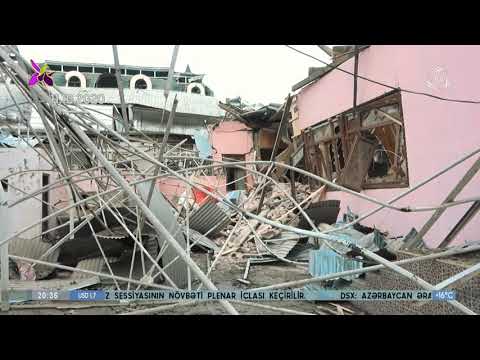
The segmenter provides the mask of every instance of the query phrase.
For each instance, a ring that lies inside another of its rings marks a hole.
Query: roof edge
[[[292,86],[292,91],[296,91],[313,82],[320,79],[327,74],[342,64],[351,59],[354,55],[352,55],[337,63],[333,65],[331,64],[326,65],[322,68],[311,75]],[[366,49],[370,47],[370,45],[364,45],[359,47],[359,53]]]

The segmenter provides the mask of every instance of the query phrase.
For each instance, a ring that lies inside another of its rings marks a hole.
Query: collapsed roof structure
[[[474,158],[480,150],[476,150],[438,171],[426,180],[407,184],[408,189],[391,200],[380,200],[362,192],[366,179],[378,177],[376,172],[369,172],[378,140],[388,138],[383,128],[375,132],[377,127],[398,126],[393,151],[398,155],[405,145],[401,140],[403,120],[396,111],[384,108],[396,104],[395,96],[365,109],[357,105],[355,83],[353,121],[360,112],[372,123],[370,134],[355,131],[363,136],[348,136],[350,130],[329,119],[313,129],[299,128],[298,123],[306,123],[302,113],[309,105],[308,91],[294,96],[288,95],[284,104],[272,104],[252,110],[216,102],[212,96],[171,88],[177,46],[169,69],[121,67],[114,47],[115,65],[46,63],[51,67],[59,66],[62,72],[74,71],[62,85],[29,84],[37,69],[12,46],[0,46],[0,54],[5,93],[10,100],[9,107],[16,110],[15,115],[4,115],[0,121],[11,133],[0,137],[0,143],[7,145],[0,152],[1,173],[0,208],[2,294],[8,293],[9,283],[29,287],[58,280],[58,271],[68,271],[68,279],[61,285],[69,289],[108,283],[114,288],[191,289],[196,278],[200,288],[217,290],[211,276],[218,262],[228,254],[241,253],[240,259],[247,258],[246,275],[251,265],[277,261],[310,270],[311,278],[258,287],[253,290],[292,288],[343,278],[351,279],[383,268],[423,289],[440,290],[475,273],[479,268],[478,263],[434,285],[401,265],[478,251],[480,245],[470,244],[398,260],[394,253],[418,247],[424,234],[406,232],[401,238],[388,238],[388,233],[360,225],[360,221],[385,208],[397,213],[435,211],[437,218],[445,208],[468,203],[478,204],[479,198],[455,200],[458,189],[440,204],[424,207],[394,205],[396,200],[420,188],[463,161]],[[378,207],[360,217],[346,210],[343,221],[337,221],[341,203],[326,190],[335,190]],[[87,87],[81,76],[81,67],[85,70],[107,68],[115,87]],[[400,183],[410,170],[406,163],[389,156],[386,144],[378,150],[397,170],[394,180]],[[90,98],[101,94],[108,110],[68,100],[68,95],[80,96],[80,92]],[[191,255],[196,246],[215,256],[205,272]],[[167,78],[162,89],[151,88],[144,76],[157,74]],[[458,313],[475,314],[473,310],[457,299],[447,302]],[[458,185],[459,189],[474,176],[480,167],[478,159]],[[217,300],[228,314],[239,314],[234,302]],[[193,78],[193,82],[202,80],[188,69],[178,77]],[[15,208],[36,218],[15,218]],[[11,147],[13,133],[25,147]],[[379,125],[374,112],[378,106],[384,119]],[[312,72],[304,86],[322,77]],[[136,313],[156,313],[160,308],[154,307]],[[353,47],[355,60],[363,48]],[[326,154],[331,152],[332,162],[325,162]],[[339,65],[350,58],[340,56]],[[239,282],[249,285],[246,276]],[[9,301],[3,297],[3,305],[8,307]],[[325,142],[325,149],[319,145],[319,139]],[[40,140],[32,144],[31,135]]]

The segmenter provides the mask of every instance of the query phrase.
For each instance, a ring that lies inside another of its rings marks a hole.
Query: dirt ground
[[[283,282],[310,278],[306,268],[297,267],[288,264],[274,263],[251,266],[248,276],[248,280],[251,284],[247,286],[236,280],[242,278],[245,270],[245,263],[233,263],[222,259],[211,274],[211,278],[218,289],[237,289],[242,290],[275,284]],[[1,315],[112,315],[129,313],[135,311],[170,304],[166,302],[133,302],[126,304],[106,303],[44,302],[39,301],[13,305],[9,312],[0,312]],[[344,307],[341,311],[332,303],[305,301],[286,300],[284,301],[258,301],[257,304],[267,305],[317,315],[345,315],[360,315],[364,313],[351,303],[343,302],[335,303]],[[201,302],[191,305],[183,305],[157,313],[161,315],[219,315],[226,314],[225,309],[217,302]],[[288,315],[288,313],[232,302],[232,304],[241,315]],[[192,256],[200,267],[206,272],[207,262],[205,254],[197,253]],[[192,283],[192,288],[196,289],[201,282],[195,279]]]

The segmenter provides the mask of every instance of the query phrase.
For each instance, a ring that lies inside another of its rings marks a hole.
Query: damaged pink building
[[[211,148],[212,155],[212,159],[216,161],[227,161],[231,160],[242,161],[253,161],[255,157],[254,152],[252,129],[238,121],[223,121],[218,124],[209,125],[208,130],[208,143]],[[253,186],[253,177],[244,170],[232,167],[219,167],[214,170],[204,171],[203,176],[196,176],[193,180],[213,190],[217,190],[224,195],[229,191],[239,190],[243,190]],[[183,181],[170,177],[158,181],[159,189],[171,200],[176,202],[186,190],[186,185]]]
[[[480,100],[477,84],[480,80],[480,73],[477,68],[480,61],[480,46],[405,46],[373,45],[360,47],[358,60],[357,97],[356,117],[353,113],[355,58],[352,53],[333,63],[334,70],[329,67],[317,69],[306,79],[294,86],[293,90],[299,90],[296,99],[296,115],[292,124],[296,138],[304,141],[305,165],[310,171],[384,202],[388,201],[445,168],[462,157],[476,150],[480,142],[479,120],[480,116],[480,104],[450,101],[404,91],[409,90],[449,99]],[[479,204],[471,202],[448,208],[439,218],[423,238],[427,246],[433,248],[443,245],[456,245],[477,240],[480,233],[480,217],[473,217]],[[441,204],[477,159],[477,154],[393,204],[403,207],[429,207]],[[389,232],[389,236],[405,236],[413,228],[419,231],[434,212],[402,212],[384,208],[361,223]],[[340,191],[329,190],[326,198],[341,200],[341,214],[349,208],[358,215],[362,215],[379,206],[370,202]],[[456,200],[476,197],[480,188],[480,175],[476,174],[457,196]],[[454,229],[464,215],[471,218],[460,231]],[[387,87],[363,79],[367,78],[391,86]]]

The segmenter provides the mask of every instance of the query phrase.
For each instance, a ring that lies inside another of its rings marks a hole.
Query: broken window
[[[406,149],[401,102],[401,95],[397,90],[384,96],[358,106],[355,118],[352,109],[346,112],[326,120],[304,132],[304,141],[307,151],[305,151],[305,163],[308,170],[330,180],[336,179],[337,184],[359,191],[363,189],[376,188],[408,187],[408,174]]]
[[[75,76],[71,76],[69,80],[68,81],[68,87],[80,87],[81,85],[81,81],[79,77]]]

